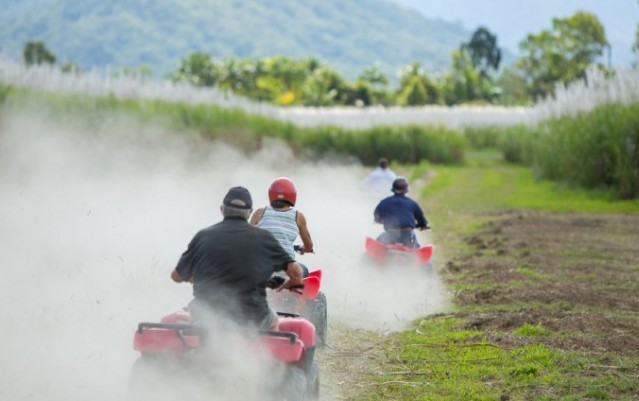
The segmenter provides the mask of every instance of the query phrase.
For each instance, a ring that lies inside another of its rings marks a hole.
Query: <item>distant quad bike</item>
[[[319,291],[323,271],[319,269],[309,272],[309,276],[303,279],[304,284],[310,291],[306,291],[301,294],[293,291],[271,292],[268,298],[270,306],[278,312],[290,314],[296,314],[310,321],[316,327],[316,334],[317,344],[320,348],[326,345],[327,329],[327,302],[325,294]],[[298,250],[298,245],[295,249]]]
[[[215,328],[190,322],[190,313],[186,310],[180,310],[164,316],[159,323],[140,322],[133,338],[133,348],[141,354],[133,365],[130,378],[129,401],[148,399],[151,390],[150,386],[164,385],[168,388],[182,388],[187,386],[179,374],[199,374],[203,371],[210,375],[214,370],[216,353],[206,352],[206,342],[212,338],[211,333]],[[311,322],[293,314],[279,313],[279,331],[260,331],[255,335],[245,337],[246,347],[256,347],[252,350],[266,353],[273,363],[283,366],[284,374],[268,388],[269,394],[263,398],[270,400],[293,401],[319,400],[320,381],[318,365],[315,360],[315,328]],[[302,295],[312,298],[317,295],[317,287],[313,288],[304,287]],[[218,370],[223,370],[226,366],[217,366]]]
[[[385,244],[370,237],[366,237],[365,246],[366,252],[362,258],[365,265],[372,265],[380,267],[395,266],[414,266],[424,269],[425,272],[432,273],[432,266],[431,259],[433,251],[433,244],[423,245],[417,248],[413,248],[400,244]]]

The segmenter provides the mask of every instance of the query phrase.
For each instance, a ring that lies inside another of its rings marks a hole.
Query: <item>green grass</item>
[[[528,323],[524,323],[522,326],[513,331],[513,334],[520,336],[526,336],[547,335],[550,331],[545,328],[539,323],[535,325]]]
[[[444,316],[417,322],[410,331],[393,335],[385,344],[387,364],[384,366],[389,373],[373,380],[375,391],[361,399],[374,400],[498,400],[504,395],[518,400],[533,388],[549,391],[561,378],[552,368],[558,356],[556,352],[542,345],[531,345],[511,350],[505,349],[494,343],[487,341],[480,330],[459,329],[462,320]]]
[[[552,212],[626,213],[639,213],[639,200],[616,200],[611,193],[607,192],[569,188],[550,181],[539,181],[534,178],[532,171],[528,168],[510,165],[501,161],[496,152],[490,153],[467,153],[467,162],[465,166],[434,166],[435,177],[431,185],[424,188],[420,194],[426,203],[434,204],[439,202],[428,202],[429,198],[439,200],[446,196],[446,208],[477,213],[494,211],[509,208],[542,210]],[[457,191],[454,186],[463,186]]]

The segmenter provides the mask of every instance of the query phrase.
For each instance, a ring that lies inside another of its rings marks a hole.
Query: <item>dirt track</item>
[[[493,216],[494,220],[478,233],[466,240],[472,251],[460,259],[447,261],[439,268],[452,289],[455,284],[463,284],[470,288],[454,293],[454,302],[458,305],[490,306],[490,312],[459,312],[454,314],[465,319],[467,327],[484,331],[488,340],[505,348],[514,348],[530,343],[544,343],[550,347],[593,354],[616,354],[631,357],[639,357],[639,216],[614,215],[555,214],[536,212],[513,211]],[[384,370],[385,356],[379,344],[383,338],[383,333],[365,333],[334,328],[332,347],[321,353],[321,359],[331,383],[323,387],[324,399],[347,399],[369,384],[364,377]],[[557,334],[546,336],[515,336],[509,333],[525,324],[538,325]]]

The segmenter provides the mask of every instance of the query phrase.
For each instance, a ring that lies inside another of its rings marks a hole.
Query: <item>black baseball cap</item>
[[[223,201],[223,205],[239,209],[251,209],[253,205],[251,196],[249,190],[241,186],[240,186],[230,188]]]

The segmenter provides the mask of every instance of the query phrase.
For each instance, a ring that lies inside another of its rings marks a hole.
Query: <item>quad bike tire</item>
[[[316,362],[314,361],[311,366],[309,372],[307,376],[307,401],[318,401],[320,396],[320,383],[319,368]]]
[[[127,392],[127,400],[131,401],[143,399],[148,396],[151,387],[155,387],[160,384],[165,385],[169,388],[171,387],[169,382],[172,378],[169,372],[169,367],[166,360],[150,355],[142,355],[132,364]]]
[[[365,253],[361,256],[359,266],[363,269],[370,269],[371,267],[378,266],[379,264],[375,259],[374,257],[366,253]]]
[[[287,368],[281,391],[281,401],[305,401],[309,400],[308,396],[307,382],[307,378],[303,369],[295,365],[289,365]]]
[[[320,292],[316,298],[306,300],[302,315],[307,319],[315,326],[316,338],[316,344],[318,347],[322,347],[326,345],[327,332],[328,326],[327,301],[324,293]]]

